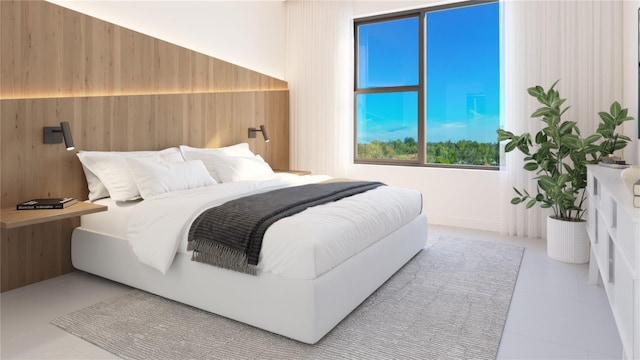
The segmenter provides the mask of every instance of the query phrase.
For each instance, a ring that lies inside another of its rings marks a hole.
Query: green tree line
[[[450,141],[442,142],[430,142],[426,144],[427,155],[427,163],[443,164],[494,166],[499,166],[499,148],[498,143],[482,143],[475,141],[464,140],[455,142]],[[357,154],[359,159],[383,159],[406,160],[417,159],[418,155],[418,145],[416,141],[413,137],[408,137],[403,140],[398,139],[384,142],[375,140],[368,143],[359,143]]]

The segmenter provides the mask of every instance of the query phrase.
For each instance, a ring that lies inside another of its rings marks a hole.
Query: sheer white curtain
[[[502,3],[502,17],[504,54],[503,69],[503,128],[518,134],[526,131],[534,135],[540,128],[540,121],[531,119],[530,114],[538,108],[537,101],[525,92],[528,87],[540,85],[547,89],[559,78],[559,83],[556,88],[571,108],[562,119],[577,121],[583,136],[594,133],[599,121],[598,112],[609,108],[613,100],[622,100],[622,1],[581,1],[577,0],[555,1],[535,1],[507,0]],[[522,170],[522,157],[514,151],[503,157],[500,181],[501,191],[501,231],[506,234],[529,237],[544,237],[546,233],[546,218],[549,213],[537,207],[527,210],[522,206],[510,205],[509,200],[514,196],[513,187],[522,188],[535,192],[536,186],[531,173]]]
[[[330,1],[288,0],[287,5],[287,32],[286,77],[290,91],[290,166],[294,169],[310,170],[314,173],[326,174],[334,176],[346,176],[352,163],[353,123],[353,5],[351,1]]]

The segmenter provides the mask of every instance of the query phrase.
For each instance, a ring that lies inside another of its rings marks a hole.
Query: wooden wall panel
[[[148,95],[0,100],[0,116],[3,120],[1,125],[3,137],[1,147],[3,193],[1,199],[3,208],[34,197],[72,196],[86,200],[87,191],[80,163],[74,151],[68,152],[62,144],[43,144],[43,127],[57,125],[62,121],[69,121],[73,134],[76,150],[122,151],[157,150],[184,144],[196,147],[219,147],[247,141],[253,151],[260,154],[275,168],[288,168],[288,91],[278,91]],[[256,139],[248,139],[248,127],[258,127],[262,124],[267,127],[271,142],[266,143],[259,133]]]
[[[73,271],[70,255],[70,243],[72,230],[79,225],[79,219],[67,219],[54,222],[46,223],[3,231],[0,237],[0,258],[2,265],[0,276],[2,292]]]
[[[288,169],[289,149],[289,102],[286,82],[39,0],[0,0],[0,207],[10,207],[29,198],[73,196],[84,200],[87,196],[86,181],[75,152],[67,152],[62,144],[44,145],[43,126],[57,126],[61,120],[70,122],[77,150],[154,150],[185,144],[196,147],[214,147],[246,142],[275,168]],[[4,231],[0,232],[0,292],[73,271],[70,256],[70,233],[79,223],[77,218]],[[267,145],[259,135],[256,139],[247,139],[247,128],[267,125],[271,141]]]
[[[286,82],[188,49],[123,28],[41,0],[17,1],[1,0],[0,21],[2,61],[0,65],[0,93],[3,98],[27,98],[129,94],[239,91],[268,90],[282,90],[287,88]]]
[[[57,125],[61,121],[69,121],[77,150],[125,151],[142,150],[156,150],[184,144],[196,147],[219,147],[247,141],[253,151],[260,154],[276,169],[287,169],[289,164],[288,125],[288,91],[274,91],[87,97],[0,100],[1,167],[2,207],[11,207],[30,198],[70,196],[86,200],[88,192],[81,166],[75,151],[68,152],[62,144],[43,144],[43,127]],[[69,252],[71,231],[78,223],[65,220],[56,222],[3,231],[1,237],[2,291],[72,271]],[[267,144],[259,134],[255,139],[248,139],[248,127],[257,127],[265,123],[271,140]]]

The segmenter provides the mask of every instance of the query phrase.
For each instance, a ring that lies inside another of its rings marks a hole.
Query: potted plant
[[[517,149],[525,155],[524,170],[536,172],[537,186],[536,192],[532,194],[525,189],[514,189],[517,195],[510,202],[515,205],[523,203],[528,209],[538,204],[543,208],[551,208],[554,213],[547,218],[547,252],[550,257],[562,261],[574,263],[586,263],[589,259],[589,245],[584,218],[586,207],[587,164],[595,164],[614,151],[624,148],[630,139],[626,136],[615,133],[615,129],[625,121],[633,119],[627,116],[627,109],[622,109],[618,102],[612,103],[609,113],[599,112],[601,122],[595,134],[583,138],[575,121],[563,121],[562,116],[570,107],[561,108],[565,101],[555,89],[556,81],[547,92],[540,86],[530,87],[527,92],[543,105],[532,114],[530,118],[540,118],[545,126],[532,137],[528,132],[518,135],[503,129],[497,129],[498,141],[507,141],[504,152],[509,152]]]

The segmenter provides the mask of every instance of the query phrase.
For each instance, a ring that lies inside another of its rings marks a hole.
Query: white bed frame
[[[261,273],[257,276],[243,274],[192,261],[189,255],[178,253],[173,263],[165,275],[154,269],[140,263],[130,249],[128,241],[85,229],[81,227],[74,229],[72,237],[72,262],[75,268],[220,315],[309,344],[316,343],[426,245],[427,237],[427,222],[425,214],[421,214],[413,220],[316,279],[304,280],[280,277],[269,273]]]

